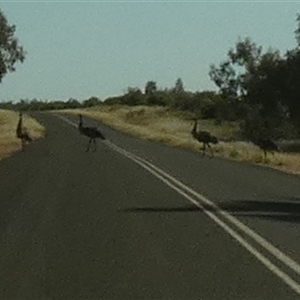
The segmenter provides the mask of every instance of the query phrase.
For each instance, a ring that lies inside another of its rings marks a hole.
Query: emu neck
[[[82,118],[80,115],[79,126],[79,130],[82,130],[83,127]]]
[[[192,130],[192,132],[196,132],[197,130],[197,120],[195,120],[194,126]]]
[[[17,127],[17,132],[19,135],[22,131],[22,115],[21,117],[20,115],[19,120]]]

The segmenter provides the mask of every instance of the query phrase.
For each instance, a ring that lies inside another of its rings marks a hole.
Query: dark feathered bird
[[[268,152],[272,152],[270,153],[274,154],[274,151],[278,151],[278,146],[271,140],[269,139],[256,138],[252,139],[252,142],[260,148],[264,153],[264,157],[266,161],[267,153]]]
[[[210,150],[211,155],[213,158],[213,152],[211,148],[210,144],[216,144],[218,143],[218,139],[214,136],[209,133],[210,132],[204,131],[197,131],[197,120],[194,120],[194,126],[191,132],[192,135],[194,139],[195,139],[198,141],[203,143],[203,147],[200,149],[203,150],[203,157],[205,154],[206,147],[207,145]]]
[[[28,143],[32,141],[32,139],[29,134],[26,128],[24,127],[23,126],[22,113],[19,113],[19,119],[16,130],[16,135],[21,141],[22,152],[23,150],[24,152],[24,147],[26,143]]]
[[[90,145],[92,141],[94,144],[94,152],[96,149],[96,139],[98,138],[102,140],[105,140],[105,138],[103,134],[95,127],[87,127],[83,126],[82,117],[81,113],[80,115],[79,113],[79,126],[78,126],[80,133],[85,135],[90,138],[89,139],[88,145],[86,151],[89,151]]]

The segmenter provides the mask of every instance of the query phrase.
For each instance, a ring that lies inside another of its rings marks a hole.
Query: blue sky
[[[66,100],[72,97],[79,100],[87,99],[92,96],[96,96],[103,100],[110,96],[121,95],[126,91],[128,86],[144,89],[146,82],[153,79],[159,88],[173,87],[177,78],[181,78],[186,90],[195,91],[212,90],[216,89],[208,75],[210,63],[218,64],[225,59],[229,49],[234,46],[238,39],[248,37],[266,50],[271,47],[283,52],[296,47],[294,31],[297,27],[296,16],[300,9],[300,1],[289,1],[279,2],[269,1],[151,1],[15,1],[0,1],[0,8],[7,18],[9,23],[16,25],[16,36],[28,54],[24,63],[16,65],[16,72],[7,74],[0,86],[0,101],[25,99],[58,100]]]

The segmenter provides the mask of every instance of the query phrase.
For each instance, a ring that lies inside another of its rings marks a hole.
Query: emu
[[[212,144],[216,144],[218,143],[218,139],[214,136],[209,133],[210,132],[204,131],[197,131],[197,121],[195,118],[194,122],[195,120],[194,126],[191,132],[192,135],[194,139],[195,139],[199,142],[201,142],[203,143],[203,147],[200,149],[204,151],[203,152],[202,156],[206,155],[205,154],[206,146],[210,149],[211,157],[214,157],[213,152],[211,148],[210,143]]]
[[[103,134],[95,127],[87,127],[83,126],[82,117],[81,113],[80,115],[79,113],[79,127],[78,125],[79,131],[80,133],[85,135],[85,136],[89,137],[89,140],[86,151],[87,152],[89,151],[91,142],[95,143],[94,144],[94,150],[95,152],[97,147],[96,144],[96,138],[100,138],[101,140],[105,140],[105,138]]]
[[[266,162],[267,152],[271,152],[274,156],[274,151],[278,151],[278,146],[271,140],[269,139],[255,138],[251,141],[256,145],[262,150],[263,150],[264,154],[264,159]]]
[[[16,135],[21,141],[22,152],[23,151],[24,151],[25,144],[31,142],[32,140],[32,139],[27,131],[28,130],[24,127],[23,126],[22,113],[19,113],[19,119],[16,130]]]

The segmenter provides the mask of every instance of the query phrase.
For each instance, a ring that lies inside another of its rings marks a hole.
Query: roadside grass
[[[83,109],[60,110],[55,112],[73,114],[81,114],[92,118],[121,131],[126,132],[147,140],[157,141],[163,143],[176,147],[190,149],[198,152],[203,145],[193,139],[190,133],[193,125],[193,115],[189,113],[176,112],[168,108],[160,107],[137,106],[133,107],[115,105],[113,106],[100,106]],[[249,142],[239,140],[239,131],[238,124],[231,122],[224,122],[220,124],[213,120],[199,120],[199,129],[208,131],[219,139],[219,144],[212,146],[215,156],[242,162],[252,163],[272,167],[276,169],[295,174],[300,174],[300,154],[294,153],[286,153],[278,152],[273,155],[268,153],[266,161],[265,162],[263,152],[257,147]]]
[[[19,114],[17,112],[6,110],[0,110],[0,160],[4,159],[13,153],[17,151],[21,150],[21,144],[20,140],[16,136],[16,129],[19,118]],[[29,132],[31,137],[35,140],[39,139],[43,137],[46,129],[42,126],[34,119],[23,113],[23,125],[27,128]]]

